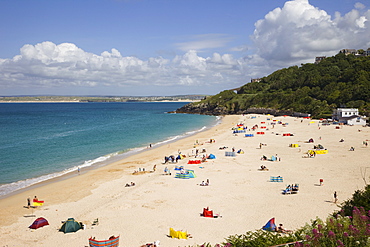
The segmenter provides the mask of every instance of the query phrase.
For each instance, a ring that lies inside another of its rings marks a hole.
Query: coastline
[[[115,158],[115,161],[111,161],[106,164],[100,164],[81,169],[80,174],[76,171],[67,173],[60,176],[49,179],[21,189],[0,197],[0,208],[5,209],[0,214],[0,218],[6,221],[0,221],[0,227],[14,223],[15,216],[20,218],[25,209],[12,210],[14,204],[25,204],[25,198],[30,197],[30,195],[39,195],[44,194],[43,191],[54,190],[59,186],[69,183],[73,183],[77,180],[81,181],[81,179],[87,180],[91,177],[96,177],[95,173],[106,172],[114,172],[108,175],[114,175],[121,176],[112,170],[121,165],[123,163],[127,165],[132,159],[133,163],[137,163],[136,159],[141,157],[142,153],[151,152],[160,149],[163,153],[162,149],[169,149],[173,145],[178,145],[178,142],[187,142],[187,139],[192,139],[197,138],[198,135],[204,132],[210,131],[222,123],[222,120],[217,120],[216,124],[204,130],[198,130],[193,134],[180,136],[173,140],[168,140],[160,142],[150,149],[143,147],[133,148],[138,150],[131,154],[125,153],[123,154],[124,158]],[[93,183],[84,184],[84,186],[91,186],[89,190],[96,188],[97,184],[102,183],[107,179],[99,179]],[[124,174],[131,174],[133,167],[129,166],[127,167],[120,167],[119,170],[124,172]],[[48,204],[52,204],[59,203],[64,200],[52,197],[51,200]],[[77,197],[70,200],[77,200],[89,194],[89,191],[85,191],[81,196],[77,195]],[[157,159],[163,160],[163,157],[157,157]],[[148,170],[151,167],[147,167]],[[66,201],[69,198],[65,198]],[[51,187],[47,189],[46,187]]]
[[[0,201],[1,213],[0,234],[6,236],[3,244],[16,244],[30,247],[35,241],[41,246],[49,246],[53,243],[59,246],[86,245],[88,237],[93,236],[103,239],[113,234],[122,236],[122,246],[139,246],[144,243],[160,240],[163,246],[187,246],[206,242],[219,243],[229,235],[242,234],[246,231],[258,229],[273,217],[290,229],[301,227],[310,220],[319,217],[324,219],[338,207],[331,201],[334,191],[338,192],[339,202],[343,202],[353,194],[356,189],[362,189],[364,185],[360,170],[370,151],[361,145],[364,139],[370,139],[369,127],[345,126],[337,130],[332,126],[321,126],[317,120],[306,120],[289,117],[277,117],[273,118],[288,123],[284,125],[269,126],[265,135],[256,135],[252,138],[244,137],[244,134],[233,135],[230,129],[240,122],[244,122],[249,128],[256,124],[267,121],[271,116],[252,114],[256,119],[238,115],[225,116],[220,124],[191,136],[135,154],[117,162],[59,181],[18,193]],[[204,144],[196,147],[216,155],[216,160],[209,160],[201,165],[187,165],[188,157],[177,164],[167,164],[173,172],[172,176],[163,176],[163,157],[177,153],[179,149],[185,155],[191,154],[197,141]],[[27,227],[35,219],[23,217],[32,211],[22,207],[26,204],[26,197],[35,195],[46,201],[45,205],[33,211],[34,215],[47,217],[51,226],[31,232]],[[56,231],[62,220],[73,217],[89,226],[86,230],[71,234],[64,235]],[[306,142],[309,138],[315,138],[315,144],[321,143],[330,152],[326,155],[319,155],[314,158],[302,158],[303,154],[314,145]],[[183,165],[195,171],[197,178],[186,180],[174,179],[174,165]],[[184,240],[171,239],[167,237],[169,227],[186,230],[194,236],[190,239]],[[198,216],[202,209],[207,206],[223,216],[218,219],[206,219]],[[290,183],[299,183],[301,189],[297,195],[282,195],[281,190]],[[225,150],[218,150],[222,146],[227,146],[226,152],[233,147],[244,150],[245,154],[229,157],[224,156]],[[281,162],[259,161],[262,155],[272,156],[276,154],[281,158]],[[132,171],[142,168],[150,172],[155,164],[158,170],[140,175],[132,175]],[[284,183],[269,183],[270,176],[284,176]],[[199,182],[210,178],[210,187],[200,187]],[[267,165],[269,172],[257,171],[261,164]],[[136,187],[125,189],[124,184],[135,181]],[[94,218],[99,218],[100,224],[96,227],[90,227]],[[298,143],[301,148],[289,148],[289,143]],[[324,179],[324,186],[318,186],[319,179]],[[355,152],[348,151],[349,146],[355,146]],[[295,135],[287,137],[281,135],[289,132]],[[344,144],[337,141],[341,138],[345,138]],[[209,139],[215,139],[217,143],[209,143]],[[259,143],[268,144],[260,149]]]
[[[62,160],[59,165],[55,166],[52,159],[53,155],[48,155],[45,150],[45,159],[30,159],[31,155],[23,155],[24,159],[19,161],[9,158],[4,163],[11,164],[15,162],[21,164],[30,162],[29,167],[38,167],[38,164],[45,164],[44,167],[56,168],[54,169],[33,169],[39,172],[27,173],[27,169],[13,169],[16,176],[18,170],[24,176],[18,177],[7,177],[3,175],[0,187],[0,198],[8,197],[10,192],[10,194],[38,183],[43,182],[43,184],[47,183],[49,180],[56,181],[61,177],[64,179],[70,175],[73,175],[79,168],[84,171],[109,164],[133,154],[144,151],[150,143],[154,146],[165,145],[166,143],[175,141],[216,125],[220,118],[210,117],[208,122],[204,121],[198,125],[188,124],[189,127],[183,130],[179,125],[179,128],[173,128],[165,133],[156,137],[152,134],[150,140],[140,141],[135,140],[131,141],[124,137],[120,138],[113,136],[109,140],[107,145],[98,140],[93,141],[96,143],[101,143],[103,149],[94,151],[93,149],[86,154],[75,152],[74,156],[64,155],[66,161]],[[182,118],[182,114],[175,116],[175,114],[166,114],[164,109],[163,114],[173,119]],[[116,146],[109,149],[103,146],[108,146],[116,140],[118,140]],[[19,135],[20,140],[13,143],[21,143],[31,135],[28,135],[24,139]],[[167,109],[172,107],[167,107],[162,103],[163,108]],[[134,136],[139,137],[142,131]],[[9,131],[9,133],[17,133],[17,131]],[[71,162],[71,157],[77,157]],[[11,151],[16,150],[13,149],[8,152],[10,157]],[[141,105],[147,105],[144,103],[138,103]],[[184,118],[190,118],[185,115]],[[83,141],[84,137],[79,139]],[[65,133],[69,134],[69,130]],[[59,152],[58,150],[53,152]],[[53,147],[52,143],[50,146]],[[117,126],[121,124],[120,122]],[[17,157],[19,156],[15,153]]]

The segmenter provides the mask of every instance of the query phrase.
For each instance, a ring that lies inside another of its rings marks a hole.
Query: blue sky
[[[135,95],[140,96],[155,95],[204,94],[215,94],[221,91],[238,87],[255,78],[266,76],[277,69],[314,61],[315,56],[334,56],[341,48],[370,49],[370,0],[355,1],[351,0],[294,0],[290,1],[276,0],[118,0],[45,1],[23,0],[0,0],[0,95]]]

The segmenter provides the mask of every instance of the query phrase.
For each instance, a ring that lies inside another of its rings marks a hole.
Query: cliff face
[[[176,110],[176,113],[202,114],[205,115],[213,115],[217,116],[222,115],[248,114],[269,114],[277,116],[289,115],[290,116],[298,116],[300,117],[309,116],[309,114],[304,114],[291,111],[286,111],[267,108],[256,108],[252,107],[245,110],[240,110],[236,111],[227,109],[226,107],[218,106],[214,106],[207,103],[200,103],[196,104],[190,103]]]

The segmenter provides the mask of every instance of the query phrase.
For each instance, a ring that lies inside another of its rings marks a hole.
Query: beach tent
[[[118,247],[119,245],[119,236],[115,237],[113,236],[108,239],[110,240],[105,240],[99,241],[92,238],[89,239],[89,247],[98,247],[102,246],[107,247]]]
[[[266,225],[262,227],[263,230],[270,231],[276,231],[277,227],[276,229],[275,220],[275,218],[271,218],[266,224]]]
[[[44,218],[42,217],[40,217],[36,219],[29,227],[31,229],[37,229],[46,225],[49,225],[48,221]]]
[[[186,239],[188,238],[188,236],[187,232],[180,231],[176,231],[172,228],[170,228],[170,236],[171,238]]]
[[[61,231],[65,233],[75,232],[82,228],[81,226],[82,225],[73,219],[75,218],[68,218],[68,220],[64,222],[59,231]]]
[[[216,158],[214,154],[210,154],[208,157],[208,159],[215,159]]]

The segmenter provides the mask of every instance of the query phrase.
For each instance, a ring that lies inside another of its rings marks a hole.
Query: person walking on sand
[[[29,196],[27,199],[27,208],[30,208],[31,206],[31,200]]]
[[[335,190],[334,195],[334,203],[337,203],[337,192]]]

